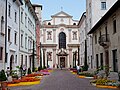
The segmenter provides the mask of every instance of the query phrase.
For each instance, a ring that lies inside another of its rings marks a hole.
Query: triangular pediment
[[[54,15],[51,16],[53,17],[72,17],[72,16],[62,11]]]

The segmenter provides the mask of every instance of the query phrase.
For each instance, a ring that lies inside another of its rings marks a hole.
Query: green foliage
[[[92,80],[91,83],[96,83],[98,85],[110,85],[111,84],[113,86],[112,84],[117,82],[113,80],[101,79],[95,79],[97,80]]]
[[[83,71],[87,71],[88,69],[88,65],[84,65],[82,68]]]
[[[93,74],[91,73],[86,73],[80,72],[79,75],[81,75],[89,77],[93,77]]]
[[[17,70],[13,70],[11,71],[11,75],[13,78],[17,78],[18,80]]]
[[[38,68],[35,67],[34,70],[36,73],[38,70]]]
[[[31,74],[31,70],[32,69],[28,68],[28,74]]]
[[[5,72],[6,71],[2,70],[0,72],[0,81],[6,81],[7,79],[6,74],[5,76]]]

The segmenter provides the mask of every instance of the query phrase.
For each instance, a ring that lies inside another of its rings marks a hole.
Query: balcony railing
[[[110,39],[108,34],[104,34],[100,36],[99,39],[99,44],[104,47],[108,47],[109,45]]]

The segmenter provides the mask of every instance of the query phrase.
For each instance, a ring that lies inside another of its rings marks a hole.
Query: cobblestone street
[[[113,90],[111,89],[97,88],[91,85],[90,86],[89,79],[83,79],[79,78],[75,75],[72,74],[67,70],[66,69],[62,70],[56,69],[58,70],[52,70],[54,71],[50,74],[52,75],[46,76],[44,76],[39,85],[25,86],[14,87],[10,87],[10,90]]]

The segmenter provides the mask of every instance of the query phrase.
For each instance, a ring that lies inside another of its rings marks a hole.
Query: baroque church
[[[49,66],[51,68],[56,68],[61,66],[61,65],[65,68],[73,67],[77,65],[79,56],[78,55],[79,48],[80,44],[80,38],[78,26],[79,21],[77,20],[72,20],[73,16],[70,15],[63,11],[61,11],[56,14],[51,16],[51,20],[47,20],[43,21],[42,27],[40,31],[41,31],[41,35],[40,36],[42,49],[41,50],[42,58],[42,62],[43,66]]]

